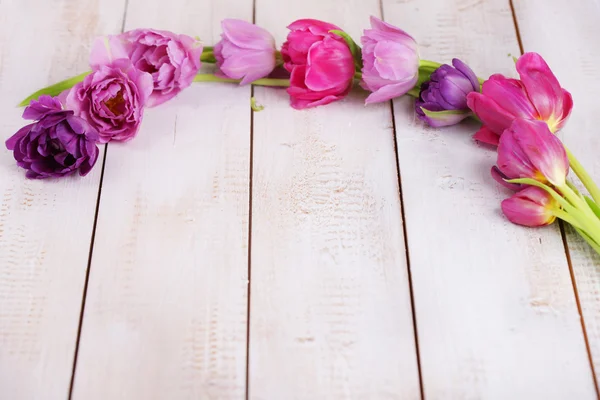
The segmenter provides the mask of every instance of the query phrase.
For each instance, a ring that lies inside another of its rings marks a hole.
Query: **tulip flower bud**
[[[556,218],[553,211],[559,208],[558,203],[545,190],[531,186],[515,194],[511,197],[502,201],[501,206],[503,212],[508,219],[513,223],[526,226],[533,227],[541,226],[551,224]]]
[[[565,187],[569,166],[569,161],[564,146],[558,138],[551,133],[546,123],[542,121],[534,121],[523,119],[517,119],[512,124],[510,128],[504,131],[499,142],[497,164],[498,170],[505,176],[511,179],[524,178],[531,178],[543,183],[549,183],[558,188]]]
[[[365,30],[361,40],[363,45],[362,54],[363,63],[362,76],[362,87],[372,92],[366,99],[366,104],[386,101],[405,94],[414,87],[418,80],[419,64],[419,57],[417,43],[411,36],[402,30],[380,20],[372,16],[370,20],[372,29]]]
[[[429,125],[435,127],[440,127],[454,125],[471,115],[471,112],[467,104],[467,94],[479,91],[479,82],[477,77],[470,67],[458,59],[452,59],[453,66],[445,64],[440,67],[431,74],[430,81],[426,82],[421,85],[421,89],[420,96],[415,105],[416,112],[418,117]]]

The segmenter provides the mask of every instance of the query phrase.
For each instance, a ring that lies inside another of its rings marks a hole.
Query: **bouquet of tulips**
[[[343,99],[357,82],[369,93],[366,104],[388,101],[403,95],[415,96],[415,114],[425,123],[433,127],[454,125],[466,118],[475,118],[482,122],[482,127],[474,135],[475,140],[497,148],[497,165],[492,168],[492,177],[517,193],[502,202],[501,207],[507,218],[514,223],[529,226],[548,225],[558,218],[572,225],[595,250],[600,254],[600,190],[582,166],[554,134],[566,123],[573,106],[572,97],[560,84],[541,56],[535,53],[526,53],[515,61],[520,80],[496,74],[485,80],[480,78],[461,60],[453,59],[451,65],[420,59],[417,42],[405,31],[371,16],[371,28],[365,30],[361,40],[362,48],[342,29],[330,23],[311,19],[298,20],[288,26],[290,31],[279,52],[271,34],[259,26],[240,20],[228,19],[222,21],[222,39],[213,47],[204,47],[198,39],[165,31],[140,29],[97,39],[93,45],[90,58],[90,71],[40,90],[24,100],[20,106],[27,106],[22,117],[33,121],[7,140],[6,147],[13,151],[18,165],[26,170],[29,178],[63,177],[76,171],[83,176],[90,172],[98,157],[98,143],[132,140],[139,131],[145,108],[162,105],[194,82],[229,82],[287,88],[293,109],[304,109],[324,105]],[[592,197],[580,193],[567,177],[570,166]],[[199,73],[202,63],[216,65],[215,73]]]

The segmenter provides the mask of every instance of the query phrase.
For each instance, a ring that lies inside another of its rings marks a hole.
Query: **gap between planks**
[[[558,221],[561,236],[573,289],[578,313],[580,318],[583,336],[589,361],[597,397],[600,399],[600,391],[596,374],[588,336],[585,322],[574,272],[566,233],[564,225],[562,221]],[[516,14],[516,10],[514,4],[514,0],[509,0],[509,4],[514,25],[519,48],[521,55],[525,52],[521,37],[518,20]]]
[[[80,344],[88,289],[95,239],[102,190],[108,147],[108,143],[104,145],[104,150],[102,159],[101,172],[96,203],[94,219],[92,229],[88,260],[86,271],[81,303],[80,314],[77,332],[73,363],[68,395],[68,400],[72,400]],[[127,16],[129,0],[124,0],[124,8],[121,26],[121,33],[124,32]]]

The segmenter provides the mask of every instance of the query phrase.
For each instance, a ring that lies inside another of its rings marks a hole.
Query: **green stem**
[[[573,226],[574,228],[579,229],[583,229],[583,228],[577,219],[574,218],[570,215],[564,211],[560,209],[557,209],[553,211],[554,215],[559,218]]]
[[[435,70],[439,68],[442,64],[434,61],[426,60],[421,59],[420,61],[419,59],[419,69],[428,69]]]
[[[250,83],[256,85],[262,86],[283,87],[289,87],[290,83],[289,79],[279,79],[261,78]],[[197,74],[195,78],[194,77],[194,82],[217,82],[234,83],[238,83],[242,81],[238,79],[222,78],[218,77],[212,74]]]
[[[565,147],[570,165],[575,173],[579,178],[589,192],[596,203],[596,204],[600,204],[600,190],[593,180],[589,174],[582,165],[571,152],[565,145]]]
[[[57,83],[53,85],[44,88],[37,91],[26,98],[17,105],[20,107],[27,106],[33,100],[37,100],[40,96],[45,95],[56,96],[66,90],[71,88],[77,84],[83,81],[85,77],[91,73],[91,71],[88,71],[76,76]]]
[[[600,254],[600,245],[597,243],[590,237],[586,234],[586,232],[574,226],[574,228],[585,241],[599,254]]]

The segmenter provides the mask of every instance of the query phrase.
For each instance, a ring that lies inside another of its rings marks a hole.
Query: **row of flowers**
[[[145,108],[157,106],[171,99],[194,82],[230,82],[287,88],[292,108],[303,109],[327,104],[344,98],[356,83],[369,92],[366,104],[382,102],[407,94],[415,97],[415,113],[421,120],[433,127],[452,126],[471,116],[483,123],[474,136],[476,140],[498,148],[498,163],[492,169],[492,177],[517,193],[502,202],[503,213],[514,223],[530,226],[548,225],[558,218],[570,223],[600,254],[600,191],[583,167],[554,134],[564,126],[573,108],[573,98],[560,84],[542,57],[535,53],[526,53],[515,62],[519,80],[496,74],[483,81],[464,61],[453,59],[451,65],[421,59],[415,39],[399,28],[371,16],[371,28],[365,30],[360,40],[362,47],[336,25],[312,19],[297,20],[288,26],[290,31],[279,52],[271,34],[262,28],[241,20],[226,19],[222,23],[222,39],[213,47],[203,47],[198,39],[165,31],[141,29],[101,38],[93,44],[90,59],[91,71],[43,89],[24,100],[21,105],[27,105],[22,117],[35,121],[21,129],[6,142],[20,166],[26,169],[29,178],[59,177],[78,171],[83,176],[92,169],[98,157],[97,143],[132,140],[139,130]],[[592,197],[581,194],[567,178],[570,165]],[[199,73],[202,63],[216,64],[215,74]]]

